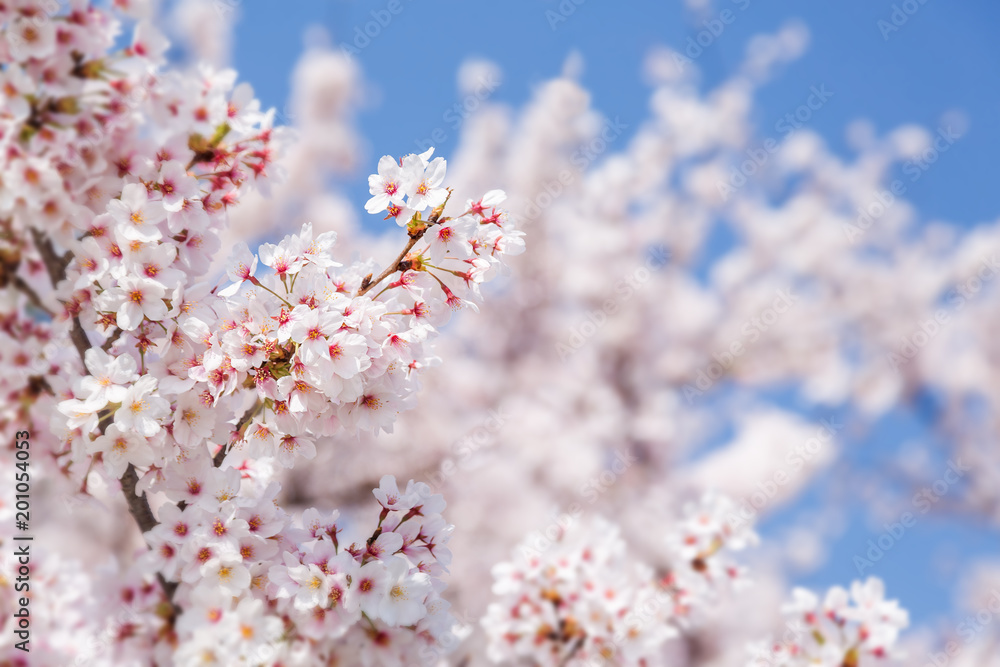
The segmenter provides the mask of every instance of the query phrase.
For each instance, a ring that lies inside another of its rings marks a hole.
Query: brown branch
[[[227,446],[223,445],[216,454],[213,458],[213,467],[219,468],[224,460],[225,456],[227,452]]]
[[[82,361],[86,363],[85,353],[92,347],[83,329],[78,316],[74,316],[72,320],[72,327],[70,331],[70,337]]]
[[[245,413],[236,426],[234,430],[240,432],[245,428],[264,405],[263,402],[258,399]],[[221,467],[228,449],[228,446],[222,446],[213,458],[213,465],[217,468]]]
[[[53,286],[57,286],[66,276],[66,268],[70,260],[69,256],[63,257],[59,257],[56,253],[50,240],[43,235],[43,233],[31,226],[30,231],[36,248],[41,256]]]
[[[559,663],[559,667],[563,667],[569,664],[582,647],[586,637],[580,637],[575,640],[568,653]]]
[[[430,227],[438,223],[443,213],[444,208],[451,196],[451,189],[449,189],[448,196],[443,204],[434,209],[432,213],[423,226],[414,227],[409,233],[410,240],[393,262],[389,264],[377,278],[370,280],[367,276],[356,296],[364,295],[383,280],[397,271],[402,270],[401,264],[411,249]]]
[[[145,494],[138,496],[136,490],[138,475],[133,465],[129,464],[121,480],[121,485],[130,513],[144,534],[157,525]],[[62,258],[57,254],[50,240],[40,231],[32,227],[30,231],[35,245],[42,259],[54,287],[66,278],[66,268],[72,259],[72,254],[67,252]],[[82,360],[85,360],[85,352],[92,347],[82,326],[78,316],[73,316],[70,337]],[[179,584],[166,580],[161,573],[157,573],[158,580],[167,598],[173,607],[175,617],[181,612],[172,601]],[[109,413],[100,420],[97,426],[103,435],[114,417]]]
[[[114,333],[109,337],[107,339],[102,346],[103,351],[107,352],[123,333],[121,329],[116,327]]]
[[[61,257],[57,254],[50,240],[42,232],[31,226],[30,231],[36,248],[41,256],[53,286],[56,287],[66,276],[66,268],[73,257],[70,252]],[[85,361],[85,353],[91,346],[78,317],[74,316],[70,336],[82,361]]]
[[[121,480],[121,485],[131,514],[144,534],[152,529],[158,524],[148,503],[145,499],[145,495],[137,495],[136,490],[138,482],[138,473],[133,465],[129,464]]]
[[[21,276],[15,274],[12,279],[11,282],[15,288],[25,294],[33,305],[44,312],[51,317],[55,316],[53,312],[42,302],[39,296],[32,287],[25,282]]]
[[[369,281],[357,292],[356,296],[362,296],[387,277],[400,270],[400,263],[404,260],[406,256],[427,229],[425,228],[413,235],[398,257],[377,277],[373,280]]]
[[[130,513],[144,534],[159,524],[154,517],[145,494],[137,495],[136,489],[138,482],[138,475],[134,466],[129,464],[121,480],[121,485]],[[172,602],[178,586],[176,582],[167,581],[159,571],[157,577],[166,596],[174,608],[175,616],[181,612]]]

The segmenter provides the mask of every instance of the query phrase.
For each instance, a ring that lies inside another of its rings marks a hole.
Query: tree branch
[[[258,399],[245,413],[236,426],[234,430],[238,432],[242,431],[263,406],[263,402]],[[222,446],[213,458],[213,463],[214,467],[219,468],[222,464],[227,453],[228,446]]]
[[[56,252],[50,240],[41,232],[33,227],[29,227],[34,243],[43,261],[53,286],[56,287],[66,276],[66,268],[73,257],[70,252],[61,258]],[[82,361],[85,361],[85,353],[91,346],[78,317],[74,316],[72,320],[72,327],[70,333],[71,339]]]
[[[65,277],[65,271],[70,259],[66,257],[59,257],[56,253],[50,240],[44,236],[42,232],[31,226],[29,229],[36,248],[41,256],[53,286],[57,286]]]
[[[143,534],[153,529],[158,524],[153,514],[145,495],[137,495],[138,475],[134,466],[129,464],[121,480],[121,486],[130,512]],[[166,596],[174,608],[176,617],[181,611],[172,603],[178,584],[167,580],[158,572],[157,577]]]
[[[129,464],[121,480],[121,485],[130,513],[144,534],[157,525],[145,494],[140,496],[136,494],[138,475],[133,465]],[[56,287],[66,276],[66,268],[72,259],[72,254],[68,253],[62,257],[57,254],[50,240],[41,232],[33,227],[29,227],[34,243],[43,261],[53,286]],[[92,346],[83,328],[78,316],[73,316],[70,334],[71,339],[81,358],[85,362],[85,354]],[[167,580],[158,572],[157,577],[164,592],[174,609],[175,616],[179,614],[179,609],[172,603],[178,584]],[[97,425],[102,435],[113,420],[112,414],[107,414]]]
[[[400,269],[399,265],[426,230],[426,228],[411,238],[400,254],[397,257],[375,280],[364,283],[355,296],[361,296],[368,292],[380,282]]]
[[[434,209],[432,213],[424,225],[409,232],[410,240],[393,262],[389,264],[377,278],[373,280],[365,279],[356,296],[364,295],[383,280],[397,271],[401,270],[400,264],[412,248],[431,226],[437,224],[441,217],[451,195],[451,190],[449,189],[448,196],[443,204]]]
[[[12,285],[27,296],[32,305],[41,310],[51,317],[55,316],[53,312],[42,302],[39,296],[30,285],[27,284],[21,276],[15,274],[11,281]]]
[[[83,329],[78,316],[72,317],[72,327],[70,331],[70,337],[82,361],[86,364],[85,352],[91,348],[90,342]]]

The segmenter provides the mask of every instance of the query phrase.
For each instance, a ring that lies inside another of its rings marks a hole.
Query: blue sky
[[[236,32],[234,64],[267,106],[283,107],[287,99],[290,73],[302,49],[307,26],[323,25],[334,44],[351,43],[376,11],[393,17],[356,56],[375,94],[358,119],[362,133],[371,143],[365,164],[374,165],[378,156],[413,151],[415,141],[446,125],[442,114],[459,99],[455,72],[466,57],[485,57],[501,65],[505,81],[492,98],[518,105],[528,100],[535,85],[558,74],[568,54],[577,50],[585,60],[582,84],[593,93],[593,107],[631,123],[632,130],[647,116],[648,88],[642,81],[641,62],[649,48],[662,43],[680,50],[706,26],[686,12],[679,0],[614,3],[607,0],[563,1],[576,10],[554,26],[545,12],[560,10],[556,0],[459,1],[399,0],[397,15],[388,14],[390,1],[300,0],[285,3],[243,2]],[[764,87],[757,99],[756,120],[764,136],[779,118],[802,103],[811,86],[825,85],[835,96],[809,124],[840,154],[849,155],[843,132],[854,119],[868,118],[880,134],[907,122],[936,128],[945,115],[959,110],[968,118],[968,133],[905,194],[927,220],[945,220],[965,227],[992,220],[1000,211],[994,197],[995,147],[1000,145],[1000,88],[984,74],[998,71],[1000,4],[987,0],[947,1],[829,0],[795,3],[760,0],[716,0],[710,19],[728,9],[731,21],[697,59],[706,88],[725,78],[741,63],[748,38],[757,33],[774,31],[790,19],[801,19],[812,32],[810,50]],[[976,526],[923,517],[870,573],[886,578],[891,595],[901,597],[917,622],[930,622],[952,611],[951,584],[958,575],[941,561],[997,551],[997,534]],[[819,588],[858,577],[851,557],[878,535],[864,520],[863,507],[851,506],[852,526],[835,546],[826,566],[800,581]],[[919,432],[919,416],[902,412],[887,418],[851,457],[875,471],[908,432]],[[764,525],[765,538],[808,509],[816,499],[810,497]],[[360,207],[367,197],[365,169],[344,183]],[[879,21],[891,21],[895,7],[919,8],[895,31],[880,29]],[[447,157],[455,147],[454,131],[438,150]]]
[[[764,88],[758,100],[758,120],[763,131],[801,103],[811,85],[825,84],[836,96],[809,124],[845,155],[844,129],[855,118],[869,118],[881,133],[906,122],[935,127],[948,111],[963,110],[971,121],[968,135],[908,195],[928,218],[942,218],[967,225],[990,218],[997,212],[989,197],[993,149],[1000,139],[1000,126],[993,121],[1000,110],[1000,89],[982,74],[995,71],[1000,61],[994,26],[1000,25],[1000,5],[984,0],[957,3],[929,0],[898,30],[884,38],[877,21],[890,19],[894,3],[883,0],[819,0],[790,8],[790,3],[761,0],[717,0],[711,18],[728,9],[735,18],[697,60],[707,87],[723,79],[741,62],[748,39],[756,33],[774,30],[791,18],[802,19],[812,32],[810,51]],[[558,74],[569,52],[579,51],[587,62],[582,82],[594,95],[594,106],[611,116],[640,120],[646,116],[649,88],[642,82],[640,62],[650,47],[663,43],[679,49],[706,27],[686,13],[678,0],[619,3],[586,0],[553,29],[545,12],[558,10],[559,2],[544,0],[508,0],[496,3],[453,0],[398,0],[402,9],[356,57],[382,102],[368,107],[360,117],[361,128],[371,142],[371,156],[398,153],[443,124],[442,115],[458,98],[454,76],[461,61],[472,55],[500,63],[506,78],[492,97],[518,105],[529,98],[534,84]],[[390,0],[297,0],[276,11],[260,2],[242,2],[235,49],[235,63],[244,78],[250,80],[265,103],[281,108],[287,99],[288,74],[302,50],[306,25],[325,26],[335,44],[350,43],[376,12],[386,12]],[[446,156],[456,142],[452,134],[439,150]]]

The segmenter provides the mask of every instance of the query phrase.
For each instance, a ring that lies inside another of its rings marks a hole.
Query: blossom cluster
[[[867,358],[895,347],[886,324],[924,317],[938,290],[963,277],[996,235],[983,233],[945,258],[933,238],[886,251],[885,267],[855,253],[829,261],[858,242],[841,230],[877,186],[881,167],[907,151],[902,133],[864,149],[854,165],[828,153],[808,130],[792,135],[767,180],[802,179],[776,207],[750,183],[722,207],[717,196],[728,161],[745,159],[742,127],[754,82],[735,79],[703,99],[686,80],[657,79],[652,121],[627,148],[576,177],[579,151],[593,139],[586,93],[567,77],[539,87],[534,104],[513,124],[494,107],[464,124],[462,142],[480,154],[450,167],[431,153],[381,158],[365,210],[385,214],[406,232],[407,248],[387,265],[362,260],[344,268],[331,252],[351,235],[318,222],[256,251],[237,246],[228,267],[229,285],[216,285],[209,269],[230,216],[271,217],[254,228],[286,235],[288,217],[264,206],[239,206],[249,191],[275,181],[283,134],[232,71],[173,72],[164,66],[165,40],[145,21],[126,38],[116,14],[80,1],[28,0],[0,6],[0,366],[0,432],[32,429],[32,470],[57,494],[121,484],[153,499],[155,521],[137,564],[95,573],[40,551],[32,563],[33,665],[426,664],[457,643],[441,589],[450,558],[442,499],[413,481],[401,490],[387,477],[376,488],[377,522],[317,509],[284,510],[278,504],[280,470],[332,448],[331,436],[364,434],[365,441],[336,451],[336,469],[318,466],[293,491],[306,506],[332,478],[358,480],[383,464],[367,438],[392,429],[399,410],[412,405],[421,369],[437,362],[430,341],[456,308],[476,308],[481,289],[524,244],[502,205],[525,211],[550,251],[530,258],[527,274],[486,318],[465,318],[437,352],[466,358],[441,375],[397,435],[421,446],[393,449],[393,470],[425,469],[443,427],[515,394],[516,424],[489,430],[490,446],[460,449],[462,475],[447,474],[449,503],[488,502],[490,520],[458,532],[483,555],[523,532],[525,508],[594,471],[608,442],[639,442],[641,477],[681,489],[695,467],[693,488],[709,480],[737,493],[750,477],[742,464],[678,465],[677,449],[706,413],[681,389],[714,361],[744,387],[798,377],[817,401],[851,399],[878,413],[903,386],[920,382],[979,392],[990,382],[971,382],[959,369],[989,367],[976,346],[928,348],[901,379],[884,378],[836,344],[845,293],[859,306],[848,326],[864,331]],[[676,635],[696,627],[725,582],[743,583],[746,572],[727,555],[754,538],[723,520],[736,512],[717,496],[705,499],[657,540],[647,565],[633,555],[635,528],[649,533],[650,519],[574,526],[546,550],[497,567],[496,600],[483,623],[491,660],[546,664],[682,664],[664,657]],[[789,612],[792,635],[754,647],[755,665],[873,666],[890,661],[906,615],[871,581],[818,598],[798,591]],[[820,291],[763,334],[753,353],[716,354],[790,276]],[[703,226],[724,208],[746,240],[713,267],[711,282],[689,280],[691,258],[702,255]],[[581,382],[553,360],[574,313],[595,325],[573,363],[595,381]],[[336,122],[293,171],[321,182],[316,156],[347,150],[354,138]],[[988,300],[972,301],[936,344],[988,330]],[[944,267],[935,281],[891,282],[891,266],[916,258]],[[605,512],[631,509],[649,484],[620,484],[602,497]],[[881,246],[907,218],[898,205],[856,247]],[[670,247],[671,270],[636,273],[648,246]],[[448,589],[461,609],[487,588],[468,575]],[[737,631],[709,636],[716,647],[742,649],[748,621]],[[9,626],[14,598],[11,582],[0,579],[0,608]],[[286,191],[298,210],[323,212],[299,187]],[[336,62],[320,59],[311,80],[329,85]],[[0,540],[7,541],[14,514],[0,501]],[[973,494],[988,508],[998,486],[982,483]],[[451,198],[445,171],[458,192],[488,192],[479,199]],[[775,233],[798,250],[770,255]],[[509,481],[538,480],[512,501]],[[496,174],[509,174],[508,199],[494,186]],[[122,540],[93,541],[122,557]],[[145,0],[114,0],[116,10],[145,6]],[[331,96],[319,94],[317,108],[329,113]],[[757,445],[748,456],[765,461],[769,451]],[[776,59],[784,47],[755,50]],[[0,660],[24,663],[12,648]],[[818,215],[832,224],[800,226]]]
[[[488,655],[494,663],[527,658],[540,665],[647,665],[659,655],[662,644],[690,625],[697,610],[715,599],[723,587],[745,583],[745,570],[731,561],[729,554],[756,542],[756,535],[746,522],[734,530],[728,524],[732,502],[712,492],[685,508],[685,517],[674,524],[665,535],[667,563],[662,573],[635,558],[615,525],[601,518],[564,527],[553,544],[541,551],[526,544],[521,546],[520,558],[494,566],[494,600],[482,621],[489,638]]]
[[[137,23],[126,48],[112,52],[123,26],[115,14],[80,0],[71,1],[67,14],[56,14],[59,4],[31,0],[4,6],[0,18],[5,66],[0,73],[0,165],[3,275],[6,353],[16,372],[0,380],[18,409],[17,420],[37,426],[48,421],[53,399],[61,399],[65,419],[37,432],[59,462],[58,471],[82,482],[91,448],[86,438],[100,409],[123,400],[142,401],[158,382],[154,354],[170,345],[178,318],[211,291],[199,284],[220,246],[219,233],[226,225],[228,209],[271,174],[281,132],[272,127],[273,112],[261,112],[247,84],[235,85],[236,72],[203,69],[184,74],[162,68],[167,42],[148,21]],[[117,427],[147,437],[152,429],[149,414],[163,414],[162,402],[150,399],[150,412],[119,421]],[[107,462],[120,477],[120,456],[113,453]],[[146,461],[149,455],[139,450],[134,460]]]
[[[451,555],[446,545],[452,528],[442,517],[443,497],[431,494],[426,484],[411,482],[402,491],[391,476],[384,477],[374,492],[380,509],[376,526],[363,533],[356,525],[347,540],[340,513],[309,509],[292,517],[273,502],[279,486],[272,482],[262,489],[249,489],[228,471],[215,473],[232,479],[233,498],[219,502],[217,493],[186,504],[184,509],[169,503],[161,510],[160,523],[148,536],[152,548],[139,564],[146,573],[162,572],[169,579],[191,584],[179,598],[183,611],[176,621],[175,663],[204,665],[313,664],[420,664],[423,652],[450,633],[453,622],[440,592]]]
[[[386,475],[374,491],[376,512],[366,530],[337,514],[313,509],[288,514],[274,503],[279,486],[273,482],[262,488],[229,469],[226,484],[239,495],[221,502],[208,493],[182,508],[168,502],[158,509],[161,523],[147,536],[151,546],[135,566],[124,570],[112,563],[93,571],[83,571],[78,562],[60,556],[40,542],[32,551],[30,583],[32,638],[29,664],[9,644],[0,654],[7,664],[56,665],[85,664],[97,667],[136,667],[147,665],[287,666],[425,664],[456,642],[448,603],[439,597],[451,555],[447,545],[453,527],[443,520],[444,499],[419,483],[411,482],[401,489]],[[12,613],[19,597],[6,573],[18,571],[13,550],[4,550],[0,580],[0,608],[4,613],[3,631],[12,634],[18,622]],[[161,573],[169,579],[194,582],[167,602],[154,574]],[[13,524],[13,507],[0,504],[0,519]],[[181,567],[181,553],[191,553],[194,565]]]
[[[457,217],[448,216],[444,160],[428,153],[402,157],[399,178],[391,175],[396,159],[383,157],[375,180],[398,178],[385,204],[407,230],[406,249],[376,277],[374,259],[343,266],[332,257],[333,231],[314,235],[310,224],[253,254],[245,244],[236,248],[228,270],[233,283],[221,289],[208,276],[231,210],[254,188],[266,194],[284,134],[232,70],[178,72],[164,67],[167,42],[148,20],[137,23],[127,47],[112,53],[123,25],[112,11],[74,0],[65,14],[41,0],[27,0],[0,8],[4,67],[0,72],[0,206],[4,352],[20,372],[2,379],[4,429],[31,426],[43,469],[87,492],[96,475],[121,488],[150,548],[127,573],[144,585],[146,604],[137,612],[147,632],[123,632],[113,648],[116,663],[259,664],[282,652],[284,664],[311,664],[317,653],[360,652],[360,662],[402,661],[406,645],[434,643],[451,629],[447,606],[440,598],[450,528],[439,515],[445,502],[420,483],[401,490],[387,477],[376,492],[382,508],[375,530],[347,544],[339,537],[338,516],[310,508],[296,519],[278,507],[278,469],[315,456],[317,444],[335,433],[390,430],[398,411],[412,405],[421,369],[436,362],[429,341],[457,308],[477,307],[481,284],[498,274],[504,257],[523,251],[523,240],[503,209],[500,190],[468,202]]]
[[[524,249],[520,235],[496,206],[504,196],[498,192],[468,203],[462,216],[454,220],[443,215],[444,201],[425,222],[414,213],[409,248],[389,273],[400,273],[373,294],[372,262],[359,262],[344,268],[332,258],[333,231],[313,236],[311,224],[277,244],[264,244],[255,255],[244,245],[237,247],[228,265],[232,284],[216,293],[205,284],[191,286],[174,266],[174,245],[160,241],[132,241],[128,252],[75,259],[97,270],[88,277],[96,292],[88,297],[97,323],[124,332],[106,352],[92,347],[85,355],[90,376],[79,379],[72,398],[59,404],[68,426],[85,438],[98,430],[101,414],[113,415],[113,422],[86,449],[102,456],[109,473],[119,478],[128,464],[170,471],[178,458],[197,457],[225,445],[230,455],[223,462],[239,465],[250,459],[274,458],[289,468],[297,458],[315,456],[314,439],[344,430],[390,430],[398,411],[411,405],[419,370],[435,362],[427,343],[454,310],[481,300],[479,285],[494,275],[504,255]],[[111,208],[131,211],[112,228],[118,234],[134,233],[137,219],[150,222],[143,186],[129,186]],[[134,252],[141,263],[130,271],[116,272],[107,268],[112,260],[124,265]],[[232,430],[218,415],[244,409],[245,418]],[[260,264],[270,269],[261,279],[255,275]]]
[[[401,274],[372,295],[371,261],[342,268],[330,254],[335,233],[313,234],[310,224],[277,244],[265,244],[254,256],[245,245],[237,248],[230,263],[231,285],[216,292],[203,285],[187,289],[168,258],[143,277],[111,272],[90,277],[96,292],[89,301],[98,321],[123,332],[106,350],[94,347],[84,353],[89,375],[80,378],[59,408],[73,434],[71,448],[99,457],[110,477],[121,478],[131,466],[140,472],[139,491],[163,493],[170,502],[160,509],[159,524],[146,534],[151,550],[142,562],[145,574],[179,584],[183,612],[176,620],[178,661],[211,653],[223,665],[235,655],[253,664],[293,627],[313,641],[339,639],[365,656],[397,653],[416,641],[435,642],[451,627],[437,577],[448,552],[440,545],[448,530],[438,513],[444,501],[411,484],[402,494],[385,480],[379,494],[384,507],[377,533],[340,551],[335,517],[309,510],[303,517],[305,536],[280,522],[272,505],[278,486],[267,486],[275,464],[287,467],[316,455],[315,440],[342,431],[390,429],[397,412],[410,404],[420,369],[433,362],[427,342],[454,309],[481,299],[477,286],[493,274],[506,251],[521,249],[519,236],[496,208],[471,201],[459,222],[443,216],[443,201],[426,221],[411,222],[410,248],[394,268]],[[128,187],[111,208],[131,210],[113,231],[147,224],[154,202]],[[443,228],[476,226],[431,264],[426,258]],[[242,619],[255,625],[237,635],[247,640],[234,646],[219,640]],[[131,250],[154,250],[166,246],[153,227],[152,240],[131,242]],[[271,270],[259,279],[256,274],[260,264]],[[363,615],[370,628],[356,629]],[[420,228],[433,238],[422,243]],[[246,485],[266,490],[256,496]],[[260,597],[244,597],[252,587]],[[485,197],[499,203],[502,193]]]
[[[810,37],[802,23],[752,38],[745,60],[715,86],[698,86],[697,63],[679,68],[669,47],[650,50],[644,73],[650,83],[648,114],[631,118],[621,134],[575,70],[554,74],[513,110],[503,100],[486,100],[460,129],[462,154],[449,161],[449,180],[470,190],[503,186],[533,243],[517,270],[533,279],[512,281],[480,318],[467,318],[441,341],[440,355],[465,359],[430,377],[422,409],[403,414],[394,435],[380,438],[381,456],[405,460],[410,470],[436,469],[451,506],[489,507],[490,520],[456,531],[455,551],[505,553],[524,536],[524,517],[579,500],[579,485],[604,476],[614,449],[629,441],[637,459],[617,481],[590,484],[596,511],[616,519],[628,544],[645,546],[655,520],[638,508],[654,488],[666,508],[679,495],[711,485],[742,501],[737,515],[779,516],[788,531],[774,537],[775,569],[755,568],[755,597],[762,602],[783,595],[782,569],[815,573],[829,568],[828,553],[842,541],[843,494],[826,495],[817,507],[801,501],[854,446],[885,448],[886,456],[847,465],[850,497],[877,515],[894,516],[910,505],[910,488],[930,487],[953,455],[972,465],[959,487],[928,509],[961,521],[998,516],[1000,449],[981,446],[998,430],[1000,404],[993,336],[1000,224],[990,215],[973,229],[926,217],[908,195],[890,191],[901,167],[928,166],[944,139],[965,142],[963,119],[950,117],[937,128],[912,125],[876,128],[862,120],[847,127],[847,145],[807,125],[776,140],[766,165],[746,160],[769,136],[756,132],[762,84],[775,85],[786,62],[802,53]],[[724,632],[699,631],[701,653],[673,664],[743,664],[744,643],[769,631],[750,605],[726,605]],[[490,599],[481,582],[490,565],[459,560],[450,590],[458,607],[483,608]],[[871,441],[872,426],[897,411],[922,415],[919,437]],[[337,460],[337,474],[349,478],[372,464],[371,445]],[[321,494],[327,471],[311,474],[306,488]],[[906,478],[903,485],[872,483],[887,472]],[[667,250],[670,262],[650,263],[651,247]],[[433,434],[420,449],[403,446],[416,434]],[[734,243],[714,243],[720,224]],[[723,200],[720,185],[742,183]],[[500,409],[500,419],[471,421]],[[480,376],[492,381],[468,388]],[[969,567],[980,557],[964,554]]]
[[[839,586],[832,587],[822,600],[811,591],[800,588],[793,589],[791,601],[782,607],[786,620],[786,632],[778,640],[759,642],[747,648],[752,656],[746,667],[785,667],[812,666],[837,667],[874,667],[902,656],[894,649],[900,632],[909,625],[908,613],[894,600],[886,600],[883,581],[873,577],[864,582],[854,581],[849,591]]]
[[[666,534],[664,556],[668,564],[668,573],[663,582],[670,588],[677,603],[677,611],[682,620],[693,615],[710,602],[715,602],[726,587],[742,588],[750,583],[746,567],[735,561],[732,554],[757,544],[759,540],[749,521],[734,521],[737,504],[727,496],[711,491],[702,495],[697,502],[686,503],[683,514]]]

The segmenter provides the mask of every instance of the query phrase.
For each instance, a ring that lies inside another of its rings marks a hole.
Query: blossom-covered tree
[[[631,552],[662,572],[669,564],[653,525],[671,525],[678,507],[712,486],[735,498],[737,521],[751,521],[785,506],[833,466],[841,466],[886,416],[912,414],[928,421],[921,441],[905,444],[880,488],[855,478],[825,487],[829,502],[765,556],[753,590],[767,605],[732,599],[708,623],[663,647],[673,664],[741,665],[748,641],[782,633],[783,568],[810,567],[845,520],[837,505],[860,497],[881,516],[898,518],[921,488],[947,470],[948,460],[964,465],[964,481],[933,507],[995,519],[990,440],[991,353],[985,333],[991,320],[996,225],[985,224],[963,234],[942,223],[925,223],[905,197],[891,192],[894,169],[917,164],[936,142],[961,140],[965,123],[953,115],[932,131],[911,124],[878,136],[866,121],[848,127],[849,159],[835,153],[806,125],[769,136],[756,130],[755,92],[807,47],[809,33],[798,23],[755,38],[741,69],[710,91],[698,92],[696,66],[668,48],[650,53],[644,69],[652,90],[646,118],[604,117],[567,64],[567,73],[539,86],[524,109],[486,101],[463,125],[450,168],[456,192],[502,186],[531,243],[508,284],[478,317],[458,320],[440,346],[462,359],[429,372],[420,409],[402,416],[394,433],[312,469],[292,473],[304,497],[347,503],[362,497],[357,478],[376,479],[382,466],[424,480],[447,495],[462,528],[451,542],[457,554],[450,592],[472,636],[461,650],[476,665],[487,639],[476,621],[493,601],[479,584],[494,563],[475,554],[510,551],[527,536],[587,513],[615,517]],[[361,91],[356,64],[335,52],[315,48],[302,56],[291,108],[316,109],[318,100],[337,99],[324,123],[340,131]],[[342,197],[307,184],[288,183],[267,208],[238,211],[245,224],[264,233],[275,210],[297,211],[339,230],[344,244],[370,243],[363,225],[345,219]],[[292,154],[291,169],[309,175],[336,155]],[[459,89],[496,68],[490,63],[470,62],[459,75]],[[773,397],[778,391],[812,407],[805,415]],[[297,118],[303,127],[318,128],[318,113]],[[704,443],[716,444],[708,456],[695,455]],[[934,320],[944,303],[946,323]],[[747,162],[762,150],[765,163]],[[721,235],[729,246],[713,250]]]
[[[789,133],[749,177],[743,163],[759,146],[750,119],[754,90],[808,42],[799,25],[759,38],[738,74],[704,95],[693,84],[694,65],[667,49],[649,55],[650,118],[603,118],[571,72],[544,84],[521,112],[488,103],[467,122],[450,165],[432,151],[379,159],[364,209],[397,223],[397,233],[372,238],[358,223],[358,204],[327,188],[326,174],[355,166],[360,142],[351,123],[362,73],[344,53],[307,51],[294,74],[293,134],[280,125],[232,70],[217,68],[229,28],[225,11],[206,23],[195,1],[174,8],[196,61],[182,70],[166,61],[168,42],[151,20],[152,3],[114,2],[115,9],[22,0],[0,7],[0,143],[0,270],[3,376],[4,475],[15,475],[15,441],[29,441],[32,492],[31,653],[17,645],[13,499],[1,503],[3,658],[12,664],[171,665],[801,665],[862,666],[907,664],[907,652],[940,650],[925,637],[899,642],[909,618],[874,577],[825,592],[786,591],[780,568],[809,557],[800,534],[760,555],[752,523],[802,490],[880,416],[930,392],[941,397],[933,425],[969,470],[959,508],[995,517],[995,452],[980,445],[993,426],[991,364],[987,273],[998,236],[992,226],[957,239],[936,226],[914,227],[915,212],[896,194],[871,224],[859,222],[896,162],[921,154],[933,137],[913,126],[878,138],[862,124],[851,129],[855,161],[837,158],[808,129]],[[752,392],[782,385],[831,415],[816,424]],[[944,300],[951,320],[932,336],[920,328]],[[716,258],[705,250],[719,227],[737,240]],[[691,457],[699,445],[719,438],[721,422],[733,432],[708,456]],[[989,647],[967,650],[957,659],[992,666]],[[899,473],[917,480],[934,461],[926,459]],[[472,79],[494,66],[471,62],[461,76]],[[487,287],[525,248],[511,277]]]
[[[412,481],[401,491],[386,477],[375,494],[382,507],[371,529],[338,526],[338,511],[285,512],[277,503],[276,469],[316,457],[316,441],[343,432],[391,430],[397,414],[411,404],[421,370],[434,361],[429,342],[452,312],[480,301],[480,285],[495,275],[504,255],[520,253],[524,244],[503,208],[500,190],[450,210],[444,159],[425,154],[381,159],[367,208],[394,216],[409,238],[397,258],[381,271],[371,259],[344,266],[333,259],[334,231],[314,234],[311,225],[253,253],[242,243],[231,251],[226,288],[206,281],[230,208],[270,177],[283,135],[232,71],[201,68],[195,78],[162,67],[166,41],[147,20],[136,24],[130,46],[112,51],[122,24],[112,13],[78,1],[68,14],[50,14],[42,1],[4,9],[4,226],[5,348],[18,373],[2,380],[10,403],[2,421],[8,442],[21,441],[31,454],[35,484],[47,479],[86,495],[96,478],[120,488],[149,550],[114,573],[105,596],[90,588],[93,605],[70,630],[99,637],[114,602],[123,599],[133,617],[96,656],[108,664],[271,664],[298,659],[398,661],[451,631],[441,576],[450,561],[443,498]],[[86,643],[65,643],[37,633],[32,664],[60,664],[89,657]],[[15,650],[31,652],[27,630]]]

